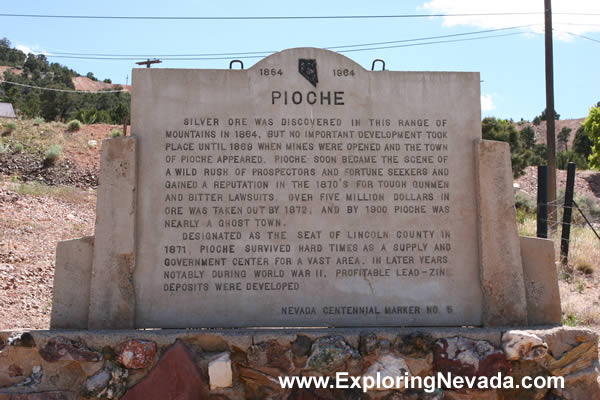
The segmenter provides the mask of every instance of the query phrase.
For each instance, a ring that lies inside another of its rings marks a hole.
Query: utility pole
[[[556,211],[556,152],[555,119],[553,76],[553,44],[552,21],[551,0],[545,0],[545,65],[546,87],[546,122],[547,130],[546,134],[547,150],[548,180],[548,222],[551,232],[556,231],[556,222],[557,218]]]
[[[154,60],[147,59],[146,61],[136,62],[137,65],[146,65],[147,68],[150,68],[151,64],[152,64],[162,63],[162,61],[158,59],[154,59]]]

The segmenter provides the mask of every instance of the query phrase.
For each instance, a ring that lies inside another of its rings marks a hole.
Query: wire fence
[[[548,237],[548,227],[553,232],[557,232],[559,227],[561,228],[560,241],[560,260],[563,265],[567,265],[569,258],[569,250],[571,243],[576,244],[571,239],[571,227],[574,226],[581,228],[589,227],[598,240],[600,242],[600,235],[589,217],[583,209],[579,206],[574,198],[575,174],[576,171],[575,164],[569,163],[567,174],[567,180],[564,194],[551,202],[546,202],[547,194],[547,171],[545,167],[541,166],[538,170],[538,191],[537,214],[537,236],[545,238]],[[594,208],[590,206],[589,213],[594,214]],[[573,212],[574,208],[576,211],[575,215]]]
[[[600,236],[586,215],[583,211],[579,206],[575,200],[573,200],[573,204],[574,204],[576,209],[580,212],[581,216],[585,219],[585,221],[589,227],[590,227],[598,239],[599,240],[600,240]]]
[[[592,220],[578,204],[574,199],[573,202],[573,206],[568,206],[564,204],[564,196],[552,202],[538,204],[538,210],[540,206],[545,206],[550,209],[549,205],[555,205],[552,212],[548,212],[547,218],[542,218],[538,217],[538,221],[559,226],[566,225],[580,227],[589,227],[595,234],[600,241],[600,236]],[[579,214],[583,219],[583,221],[575,221],[567,222],[563,221],[563,214],[565,209],[577,210]]]

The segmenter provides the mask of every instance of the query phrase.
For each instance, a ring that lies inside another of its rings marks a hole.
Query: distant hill
[[[26,54],[14,47],[6,37],[0,41],[0,102],[11,103],[17,115],[30,118],[42,117],[45,121],[67,121],[75,118],[86,124],[102,123],[113,124],[122,124],[123,120],[129,118],[131,86],[113,84],[109,80],[105,82],[97,80],[91,71],[84,76],[66,66],[48,60],[44,54]],[[72,91],[95,92],[91,93],[72,93]],[[49,90],[39,90],[30,87],[37,87]],[[125,89],[122,91],[111,91],[119,88]]]
[[[21,75],[22,73],[22,69],[9,66],[1,66],[0,64],[0,82],[4,80],[4,74],[7,70],[8,71],[16,75]]]
[[[107,83],[101,81],[95,80],[82,76],[77,76],[72,78],[72,80],[75,90],[86,91],[98,91],[110,89],[110,90],[123,89],[131,94],[131,85],[126,85]],[[4,73],[8,71],[13,74],[20,76],[23,74],[23,69],[9,66],[0,66],[0,82],[4,81]]]
[[[567,127],[571,129],[568,145],[569,149],[571,148],[577,130],[584,122],[585,118],[579,118],[575,119],[555,120],[555,133],[557,137],[559,133],[563,128],[563,127]],[[541,144],[546,144],[546,129],[547,131],[546,121],[541,121],[539,125],[534,125],[533,123],[528,121],[522,122],[514,122],[515,129],[520,130],[527,126],[531,126],[534,129],[536,137],[536,143]],[[558,145],[558,139],[557,141],[557,147]]]
[[[74,86],[76,90],[87,91],[97,91],[109,89],[112,90],[123,89],[130,93],[131,93],[131,85],[126,85],[106,83],[101,81],[93,80],[86,77],[81,76],[79,77],[73,77],[72,80]]]

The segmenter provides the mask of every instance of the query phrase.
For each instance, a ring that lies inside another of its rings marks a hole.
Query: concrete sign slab
[[[319,49],[303,48],[274,53],[247,70],[136,69],[133,74],[132,133],[137,139],[136,265],[134,274],[136,327],[345,326],[409,326],[482,325],[482,314],[473,141],[481,136],[479,74],[456,72],[418,72],[368,71],[343,55]]]

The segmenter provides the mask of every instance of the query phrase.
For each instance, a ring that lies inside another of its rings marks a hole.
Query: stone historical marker
[[[324,50],[304,48],[281,52],[267,58],[247,70],[201,70],[137,69],[133,75],[132,133],[137,139],[137,187],[134,289],[135,287],[135,327],[333,326],[371,326],[482,325],[482,313],[474,140],[481,137],[479,73],[368,71],[344,56]]]
[[[511,373],[516,379],[524,370],[565,377],[565,392],[537,391],[536,397],[597,398],[597,334],[578,328],[539,329],[539,325],[560,324],[561,314],[553,241],[517,235],[509,145],[481,139],[479,80],[478,73],[366,71],[348,58],[328,51],[304,48],[275,53],[248,70],[193,70],[139,69],[133,73],[132,136],[103,140],[94,236],[60,242],[57,248],[51,328],[89,330],[65,332],[0,333],[0,345],[7,354],[0,362],[0,398],[4,382],[19,384],[18,393],[44,390],[48,393],[125,394],[124,399],[143,398],[148,393],[207,399],[208,392],[232,399],[286,396],[289,392],[275,384],[279,375],[331,375],[339,370],[367,377],[427,376],[432,371],[477,377]],[[13,360],[22,358],[27,350],[29,370],[16,376]],[[467,391],[463,398],[504,395],[506,391]],[[297,329],[184,329],[271,326]],[[102,353],[114,349],[116,361],[102,363]],[[27,340],[39,348],[21,349],[15,343]],[[300,397],[315,395],[297,387],[291,394]],[[184,328],[180,330],[119,330],[133,328]],[[23,387],[25,377],[43,381]],[[509,329],[538,324],[530,331]],[[67,371],[58,360],[76,364]],[[518,388],[508,397],[523,398]],[[179,385],[182,375],[190,385]]]

